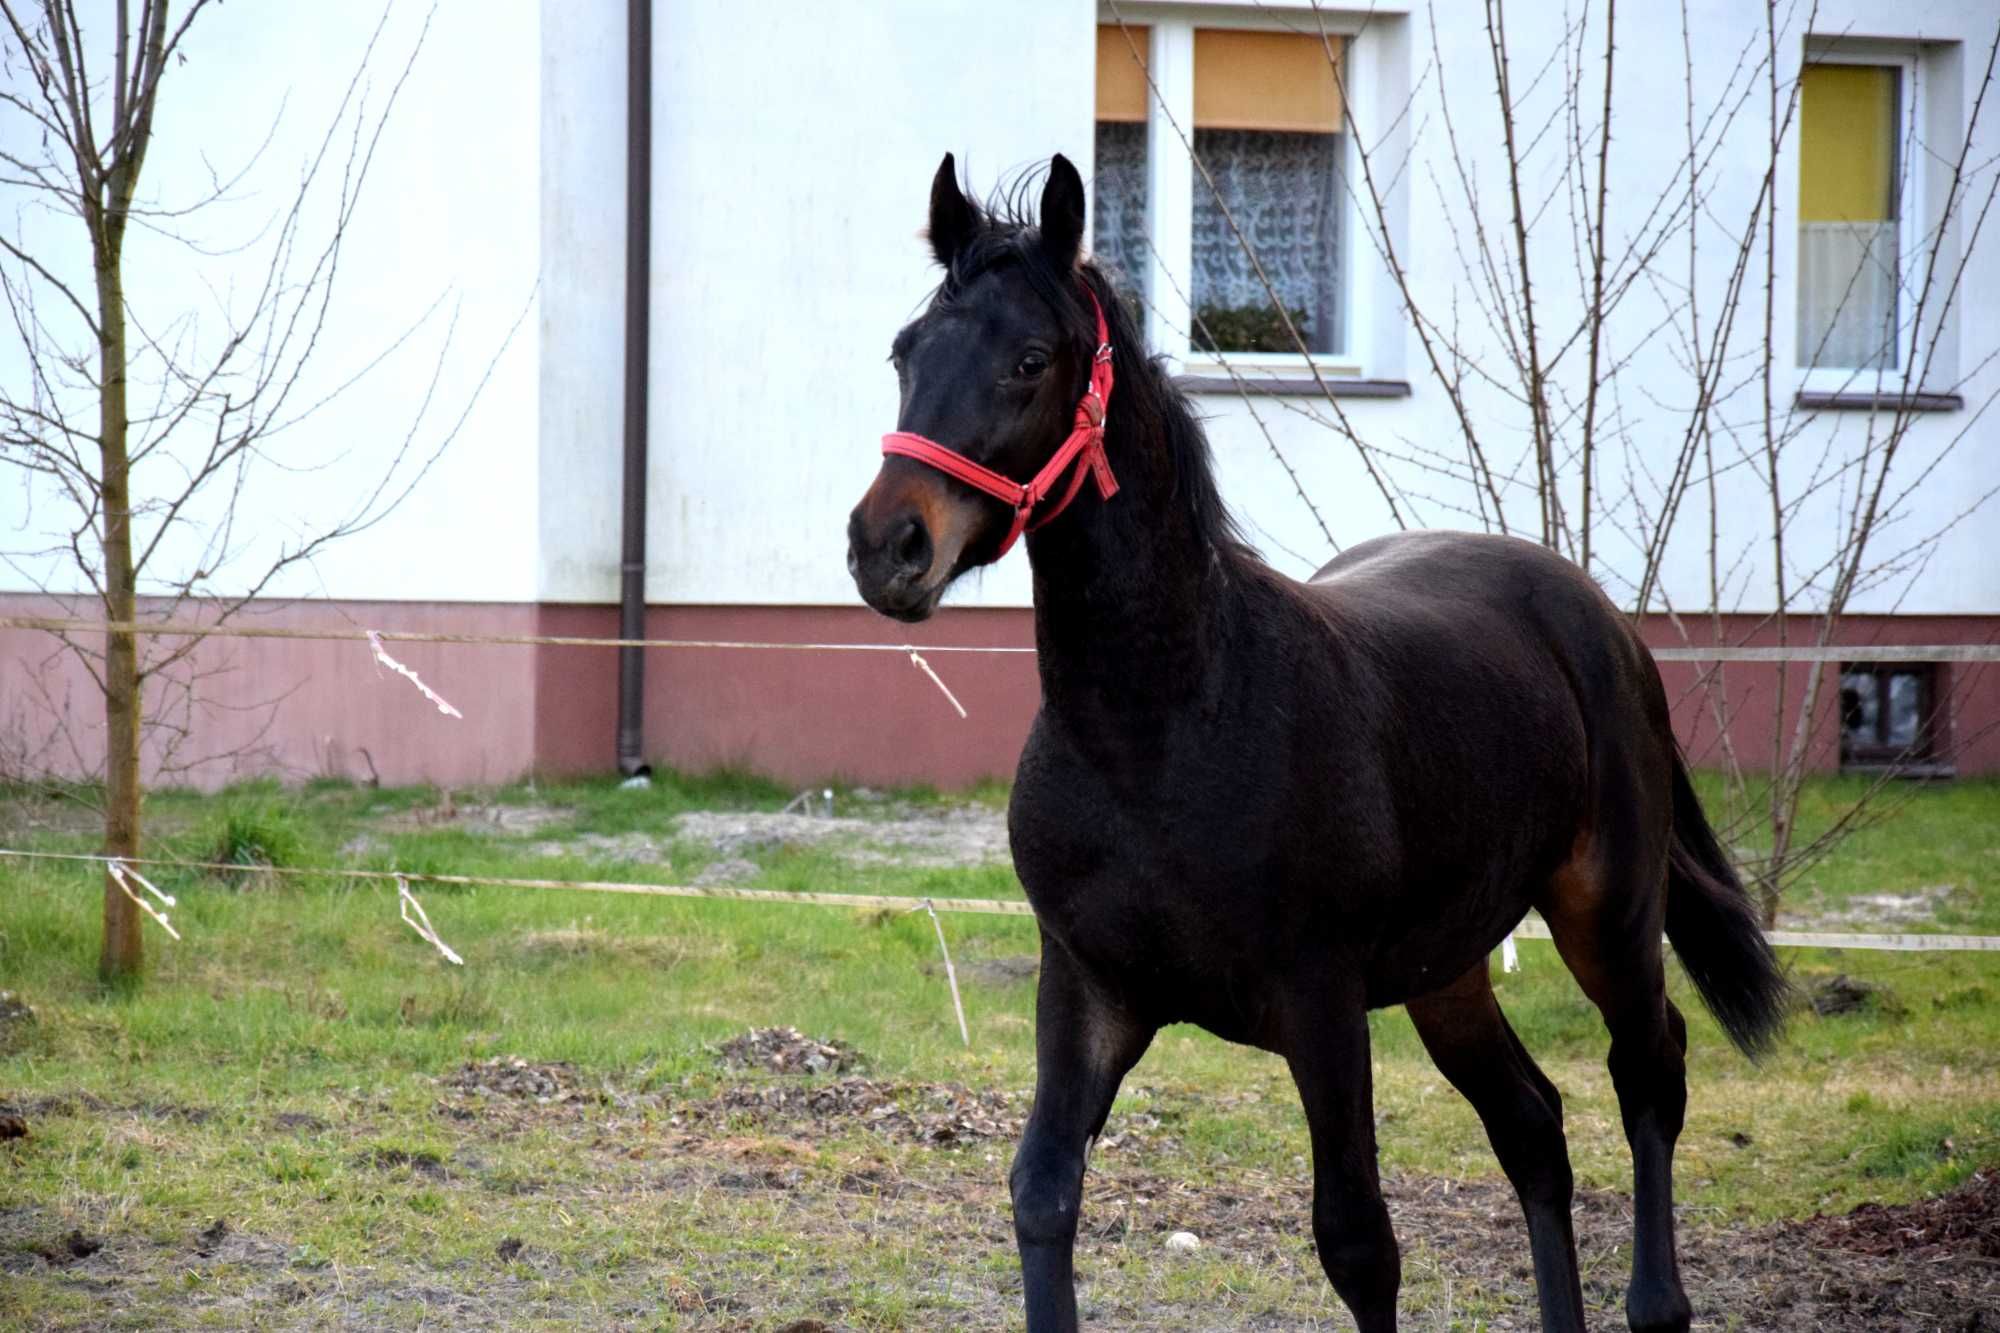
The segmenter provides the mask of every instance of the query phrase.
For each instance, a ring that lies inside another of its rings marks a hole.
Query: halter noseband
[[[1096,321],[1097,345],[1090,368],[1089,387],[1077,405],[1072,431],[1057,451],[1028,483],[1019,483],[925,437],[911,432],[893,432],[882,437],[882,453],[912,458],[1004,502],[1014,508],[1013,523],[993,558],[996,562],[1006,554],[1024,531],[1034,531],[1056,518],[1077,496],[1087,475],[1094,478],[1100,498],[1109,499],[1119,490],[1104,449],[1104,417],[1113,385],[1112,352],[1106,320],[1096,296],[1085,287]],[[1067,488],[1048,511],[1036,518],[1033,514],[1074,464]]]

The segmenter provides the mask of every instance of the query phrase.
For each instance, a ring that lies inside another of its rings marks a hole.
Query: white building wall
[[[877,467],[876,437],[892,423],[896,398],[883,351],[936,278],[921,239],[928,179],[942,151],[954,150],[980,189],[1060,149],[1090,171],[1094,11],[1070,0],[1008,6],[906,3],[802,10],[759,24],[720,2],[660,5],[656,36],[649,600],[686,603],[853,604],[842,558],[845,516]],[[622,180],[622,42],[581,21],[549,42],[589,48],[561,93],[573,160],[545,168],[546,208],[588,240],[552,242],[548,270],[579,285],[550,303],[545,350],[541,596],[600,602],[616,598],[619,269],[618,183]],[[1475,163],[1481,226],[1500,239],[1510,226],[1483,20],[1471,5],[1446,4],[1405,14],[1381,4],[1360,28],[1352,83],[1364,134],[1377,143],[1390,179],[1397,238],[1418,301],[1432,313],[1456,310],[1483,366],[1505,372],[1497,340],[1473,337],[1479,277],[1459,260],[1473,214],[1457,187],[1442,122],[1446,110]],[[1389,512],[1344,439],[1303,413],[1328,414],[1310,399],[1258,402],[1259,426],[1238,396],[1203,395],[1226,495],[1273,563],[1304,574],[1332,552],[1272,451],[1281,450],[1341,545],[1390,529]],[[1878,538],[1885,553],[1940,526],[2000,480],[1994,430],[1979,414],[2000,384],[1987,353],[2000,345],[2000,247],[1986,237],[1955,305],[1965,410],[1922,417],[1904,445],[1908,477],[1943,457],[1894,529]],[[1621,253],[1686,154],[1679,7],[1621,9],[1612,177],[1611,249]],[[1601,459],[1600,485],[1649,493],[1684,432],[1690,396],[1677,338],[1648,334],[1675,305],[1690,262],[1683,237],[1656,258],[1663,284],[1634,291],[1611,328],[1609,356],[1625,361],[1605,402],[1629,441]],[[1731,138],[1713,155],[1693,281],[1712,319],[1736,251],[1727,224],[1747,216],[1762,173],[1761,12],[1728,3],[1694,5],[1696,107],[1756,82]],[[1566,337],[1583,316],[1568,203],[1558,188],[1563,81],[1561,6],[1518,6],[1507,13],[1523,125],[1553,124],[1528,162],[1529,189],[1549,210],[1534,239],[1538,313],[1546,339]],[[1409,399],[1341,401],[1358,433],[1386,453],[1462,455],[1460,430],[1387,279],[1365,250],[1351,277],[1359,289],[1361,374],[1409,379]],[[1722,417],[1743,429],[1721,452],[1724,608],[1756,611],[1772,604],[1768,500],[1750,472],[1762,431],[1746,428],[1763,388],[1740,375]],[[1921,572],[1861,595],[1854,609],[1944,613],[2000,612],[1991,507],[1944,538]],[[1997,20],[1981,0],[1828,0],[1818,31],[1957,42],[1976,73]],[[1690,495],[1666,564],[1666,590],[1676,607],[1708,604],[1706,490]],[[1825,414],[1788,451],[1787,496],[1824,482],[1824,457],[1860,450],[1865,415]],[[1474,496],[1461,484],[1393,463],[1408,516],[1427,526],[1476,526]],[[1467,396],[1486,447],[1509,467],[1531,449],[1526,410],[1504,390],[1474,383]],[[1852,489],[1822,485],[1788,522],[1795,586],[1819,561]],[[956,605],[1026,605],[1026,561],[1013,560],[954,593]],[[1618,596],[1637,574],[1637,546],[1614,523],[1598,530],[1596,571]],[[1798,191],[1795,132],[1777,180],[1779,265],[1789,270]],[[1781,271],[1773,320],[1779,400],[1793,392],[1792,293]],[[1763,341],[1762,268],[1754,264],[1730,353],[1741,363]],[[1157,13],[1264,20],[1284,6],[1142,6],[1120,6],[1133,23]],[[1601,89],[1601,29],[1581,37],[1583,127],[1591,132]],[[559,300],[600,312],[574,347],[553,333]],[[1795,76],[1805,34],[1781,35],[1781,77]],[[1532,493],[1515,491],[1507,504],[1516,529],[1535,523]],[[1972,160],[1992,160],[2000,133],[1990,109]],[[1570,352],[1558,375],[1579,402],[1583,357]],[[1974,84],[1966,78],[1956,105],[1969,115]],[[549,422],[588,424],[552,439]]]
[[[896,403],[885,347],[936,280],[920,230],[932,171],[950,149],[981,190],[1059,150],[1091,170],[1095,10],[1079,0],[805,6],[753,20],[723,0],[656,0],[649,598],[652,602],[853,605],[842,557],[846,514],[873,474]],[[393,518],[327,552],[278,590],[292,596],[606,603],[617,598],[624,181],[624,4],[443,0],[383,144],[350,243],[314,386],[333,387],[445,298],[403,349],[282,441],[284,466],[252,477],[243,572],[280,541],[344,514],[397,447],[428,392],[449,310],[459,316],[416,447],[435,444],[492,367],[461,432]],[[208,10],[170,87],[147,178],[169,203],[254,149],[269,108],[286,106],[278,134],[203,242],[254,238],[316,140],[381,11],[354,5],[229,6]],[[1477,7],[1455,1],[1432,11],[1382,3],[1361,30],[1350,82],[1386,156],[1415,143],[1389,202],[1417,299],[1432,311],[1473,306],[1453,227],[1471,219],[1448,195],[1442,109],[1477,155],[1484,226],[1507,227],[1491,79]],[[1348,443],[1303,414],[1312,400],[1260,401],[1261,429],[1235,396],[1201,397],[1228,498],[1274,563],[1303,574],[1331,552],[1272,452],[1279,448],[1342,545],[1392,526]],[[2000,386],[2000,243],[1985,236],[1953,315],[1966,410],[1922,418],[1908,443],[1911,477],[1964,431],[1885,544],[1932,531],[2000,482],[1996,427],[1979,412]],[[1685,152],[1678,7],[1621,8],[1613,171],[1613,249],[1620,250]],[[1354,428],[1385,452],[1460,451],[1459,429],[1386,280],[1364,252],[1351,277],[1362,293],[1362,373],[1410,380],[1410,399],[1341,401]],[[1820,31],[1962,43],[1961,114],[1968,114],[1995,17],[1984,0],[1824,0]],[[1918,577],[1864,596],[1863,609],[1956,613],[2000,612],[1991,506],[1947,536]],[[208,311],[212,292],[242,292],[257,254],[203,255],[136,233],[129,263],[138,304]],[[1684,371],[1663,337],[1620,369],[1614,402],[1643,461],[1669,458],[1685,421]],[[1757,182],[1762,115],[1752,106],[1739,126],[1750,140],[1717,153],[1695,284],[1717,301],[1733,251],[1721,222],[1744,216]],[[0,587],[78,586],[59,564],[34,559],[67,515],[49,496],[0,478]],[[1722,483],[1731,608],[1768,606],[1767,501],[1737,464]],[[1698,5],[1697,103],[1710,101],[1761,47],[1757,10],[1717,0]],[[1547,328],[1570,329],[1580,317],[1566,204],[1537,235],[1538,306]],[[1668,590],[1677,606],[1706,604],[1706,512],[1690,510],[1670,554]],[[1563,34],[1561,6],[1514,6],[1509,33],[1524,84]],[[1422,523],[1465,527],[1473,502],[1461,486],[1406,471],[1407,504]],[[1520,454],[1529,436],[1522,408],[1502,392],[1474,389],[1475,420],[1496,451]],[[1788,494],[1804,490],[1824,437],[1854,449],[1866,418],[1826,415],[1793,453]],[[957,605],[1026,605],[1026,563],[1015,558],[953,594]],[[378,103],[426,8],[392,4],[368,95]],[[72,229],[0,191],[0,223],[42,252]],[[1821,541],[1841,498],[1836,484],[1792,519],[1795,552]],[[1623,308],[1613,342],[1633,346],[1668,299],[1644,291]],[[1781,265],[1789,264],[1798,178],[1788,151],[1777,184]],[[1781,397],[1789,397],[1793,309],[1782,275],[1775,319]],[[1629,541],[1603,532],[1599,572],[1616,592],[1634,568]],[[1561,90],[1560,65],[1529,92],[1524,120],[1538,124]],[[1172,6],[1181,15],[1268,18],[1275,5]],[[2000,153],[2000,118],[1989,102],[1975,162]],[[1585,105],[1594,104],[1600,36],[1585,33]],[[1762,339],[1760,309],[1738,326],[1738,356]],[[1687,276],[1684,246],[1657,261],[1675,282]],[[1802,33],[1779,43],[1788,78],[1802,51]],[[0,376],[18,374],[16,344],[0,339]],[[1547,146],[1529,174],[1547,189]]]
[[[536,597],[548,600],[613,601],[617,600],[622,466],[627,76],[625,4],[543,0],[540,195],[542,273],[540,363]],[[672,208],[678,192],[672,182],[661,181],[656,209]],[[662,13],[659,26],[672,29],[671,15]]]
[[[1399,246],[1418,305],[1441,322],[1455,317],[1475,363],[1512,385],[1512,392],[1467,376],[1466,398],[1488,454],[1532,477],[1532,428],[1504,347],[1478,311],[1489,290],[1464,242],[1482,227],[1501,265],[1512,265],[1512,219],[1484,21],[1441,4],[1434,35],[1423,12],[1364,28],[1355,62],[1410,52],[1405,68],[1369,66],[1377,127],[1390,124],[1415,85],[1409,119],[1419,126],[1407,169],[1386,153],[1376,172],[1404,182],[1407,213]],[[1870,549],[1883,559],[1948,526],[1928,559],[1856,595],[1852,611],[1957,614],[2000,612],[2000,564],[1992,535],[2000,509],[1991,504],[1959,517],[2000,486],[2000,426],[1984,411],[2000,391],[2000,250],[1988,233],[1972,256],[1953,309],[1934,385],[1962,393],[1964,410],[1920,415],[1902,445],[1891,493],[1922,483]],[[1329,414],[1323,402],[1258,400],[1261,428],[1237,394],[1201,398],[1222,467],[1225,493],[1275,564],[1302,573],[1332,552],[1273,455],[1267,429],[1340,542],[1349,543],[1392,527],[1387,506],[1345,439],[1298,413]],[[1602,403],[1631,445],[1605,454],[1597,476],[1606,490],[1633,489],[1652,502],[1679,448],[1693,398],[1684,339],[1652,332],[1682,309],[1691,264],[1684,230],[1653,261],[1661,282],[1641,284],[1619,309],[1607,338],[1607,362],[1623,362]],[[1748,85],[1752,97],[1710,162],[1692,284],[1711,328],[1738,251],[1730,226],[1750,217],[1766,157],[1761,13],[1716,3],[1693,12],[1696,117]],[[1678,7],[1620,9],[1608,251],[1620,256],[1643,226],[1687,154],[1683,44]],[[1568,20],[1559,6],[1528,6],[1507,13],[1522,136],[1540,135],[1524,172],[1529,209],[1546,208],[1530,244],[1543,346],[1570,336],[1584,316],[1571,204],[1560,192],[1565,77],[1559,52]],[[1752,374],[1764,334],[1762,249],[1744,277],[1745,306],[1729,344],[1717,451],[1723,610],[1764,611],[1775,605],[1769,495],[1762,483],[1762,379]],[[1815,33],[1926,42],[1925,75],[1937,93],[1931,154],[1956,154],[2000,14],[1975,0],[1904,5],[1852,0],[1820,7]],[[1819,577],[1855,499],[1837,464],[1860,456],[1888,425],[1861,412],[1822,413],[1782,453],[1789,588]],[[1342,403],[1357,433],[1388,453],[1464,455],[1463,435],[1392,290],[1370,272],[1375,319],[1401,327],[1410,400]],[[1773,396],[1783,407],[1805,379],[1795,368],[1793,273],[1798,191],[1796,123],[1778,166]],[[1709,606],[1706,482],[1696,479],[1665,559],[1665,595],[1680,609]],[[1477,501],[1467,486],[1392,462],[1413,526],[1477,526]],[[1599,527],[1593,572],[1623,601],[1643,560],[1628,524]],[[1583,34],[1582,123],[1592,136],[1602,96],[1602,27]],[[1981,167],[1961,236],[1992,182],[2000,125],[1989,104],[1968,160]],[[1444,129],[1447,114],[1471,165],[1479,207],[1468,204]],[[1537,531],[1534,494],[1524,487],[1503,497],[1516,530]],[[1796,78],[1806,35],[1796,27],[1779,38],[1781,83]],[[1581,406],[1584,360],[1572,351],[1557,377],[1567,402]],[[1363,373],[1399,373],[1378,349]]]
[[[268,442],[268,460],[249,469],[228,548],[235,552],[206,586],[217,595],[239,592],[283,549],[354,514],[386,473],[414,489],[387,520],[326,550],[266,590],[280,597],[530,600],[535,594],[537,176],[542,26],[533,0],[441,0],[424,35],[427,4],[232,4],[203,11],[164,80],[155,135],[142,175],[142,201],[181,208],[249,164],[221,201],[183,218],[130,230],[124,262],[135,332],[182,338],[185,362],[215,355],[267,273],[274,216],[289,207],[379,23],[374,55],[356,95],[372,121],[421,38],[338,260],[339,275],[318,348],[292,397],[292,409],[320,400],[381,358],[344,392]],[[75,591],[85,586],[71,565],[36,555],[73,526],[76,513],[48,487],[0,465],[0,589]],[[19,187],[0,185],[0,228],[87,294],[90,252],[79,221],[50,213]],[[212,560],[204,549],[221,529],[227,486],[184,514],[183,542],[166,544],[145,592]],[[294,273],[301,280],[322,246],[348,139],[336,138],[304,226]],[[165,494],[207,441],[189,428],[135,470],[135,496]],[[0,379],[18,393],[27,368],[13,329],[0,336]],[[98,69],[109,64],[109,27],[87,7],[84,21],[105,49],[91,52]],[[65,339],[83,332],[46,298],[42,308]],[[70,412],[95,423],[90,399],[72,397]],[[152,409],[142,384],[132,391],[134,416]],[[0,116],[10,137],[23,133],[19,117]],[[389,474],[407,440],[405,464]],[[154,520],[136,520],[142,540]]]
[[[1087,170],[1091,152],[1095,15],[1085,4],[926,3],[796,7],[752,20],[723,0],[655,5],[650,467],[647,599],[658,603],[849,603],[855,598],[844,568],[845,518],[879,463],[876,442],[895,423],[887,343],[936,281],[919,232],[926,220],[928,185],[943,151],[952,150],[981,188],[1060,149]],[[550,75],[575,94],[575,121],[552,133],[545,178],[550,193],[591,201],[602,211],[577,220],[579,245],[551,239],[546,300],[615,333],[622,318],[623,32],[599,41],[601,17],[576,24],[588,34],[550,32],[580,63]],[[546,348],[544,422],[585,422],[604,451],[569,463],[570,438],[544,436],[541,594],[552,601],[614,601],[617,598],[620,353],[595,332],[581,345],[606,360],[585,369],[553,330]],[[1016,605],[1028,598],[1025,567],[1011,566],[988,576],[985,597]],[[556,143],[584,145],[569,159],[553,160]]]

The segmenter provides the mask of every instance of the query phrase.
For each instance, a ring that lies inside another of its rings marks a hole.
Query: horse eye
[[[1046,371],[1050,364],[1046,355],[1037,351],[1031,351],[1023,356],[1016,369],[1016,373],[1022,378],[1029,379],[1037,377]]]

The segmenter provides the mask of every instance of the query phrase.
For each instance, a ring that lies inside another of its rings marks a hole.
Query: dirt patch
[[[1971,1256],[2000,1261],[2000,1167],[1975,1173],[1968,1181],[1946,1195],[1905,1205],[1889,1206],[1866,1202],[1843,1216],[1818,1216],[1798,1224],[1796,1229],[1818,1246],[1875,1256],[1898,1256],[1926,1262]]]
[[[671,864],[666,841],[644,833],[628,832],[619,834],[579,833],[561,839],[536,843],[527,848],[533,855],[550,858],[567,856],[609,862],[655,866]]]
[[[503,1058],[466,1064],[442,1079],[494,1134],[524,1117],[554,1115],[583,1127],[571,1165],[589,1174],[546,1195],[558,1207],[624,1208],[747,1242],[671,1263],[612,1263],[496,1228],[483,1255],[425,1266],[379,1255],[334,1277],[283,1237],[243,1233],[221,1218],[193,1218],[173,1239],[149,1240],[100,1215],[0,1207],[0,1274],[51,1272],[105,1324],[143,1290],[185,1305],[188,1322],[389,1328],[418,1307],[425,1320],[497,1328],[548,1316],[538,1285],[589,1269],[606,1324],[647,1326],[671,1308],[687,1327],[741,1333],[793,1326],[843,1331],[880,1322],[857,1294],[883,1283],[871,1237],[922,1236],[895,1288],[910,1303],[907,1328],[1018,1329],[1020,1284],[1013,1272],[1004,1161],[1030,1102],[1028,1093],[847,1077],[769,1077],[726,1086],[702,1100],[648,1093],[644,1115],[630,1115],[623,1093],[593,1090],[574,1067]],[[1161,1131],[1161,1117],[1121,1111],[1087,1174],[1078,1261],[1086,1322],[1099,1328],[1307,1330],[1340,1323],[1309,1242],[1310,1177],[1306,1169],[1196,1168]],[[2000,1320],[2000,1172],[1984,1171],[1941,1199],[1763,1227],[1716,1225],[1690,1213],[1680,1219],[1682,1269],[1700,1329],[1992,1333]],[[1525,1228],[1506,1182],[1392,1174],[1383,1183],[1405,1258],[1405,1323],[1416,1329],[1472,1320],[1492,1330],[1529,1330],[1538,1324]],[[1574,1213],[1589,1326],[1620,1328],[1632,1226],[1630,1198],[1608,1190],[1578,1190]],[[365,1167],[410,1173],[436,1192],[493,1190],[474,1158],[385,1145],[361,1152]],[[1171,1273],[1214,1262],[1257,1272],[1263,1292],[1251,1303],[1209,1272],[1171,1296]],[[774,1226],[816,1257],[813,1267],[768,1267],[748,1238],[775,1236]],[[482,1210],[518,1207],[505,1193],[484,1193]]]
[[[39,1026],[35,1009],[11,991],[0,990],[0,1055],[8,1054],[29,1044]]]
[[[828,1082],[733,1085],[713,1099],[687,1106],[679,1115],[685,1124],[746,1117],[766,1123],[809,1126],[823,1134],[861,1127],[909,1143],[947,1144],[1018,1137],[1026,1110],[1017,1097],[1004,1092],[979,1092],[951,1085],[886,1083],[856,1075]]]
[[[1033,979],[1038,975],[1040,959],[1037,955],[1009,955],[987,958],[972,958],[955,961],[955,970],[961,979],[992,986],[1006,986]],[[924,964],[922,970],[928,975],[942,975],[945,969],[941,963]]]
[[[275,1128],[293,1132],[316,1133],[325,1131],[329,1125],[322,1117],[302,1112],[280,1112],[271,1119]]]
[[[100,1237],[87,1235],[79,1229],[73,1229],[58,1241],[38,1249],[36,1254],[51,1266],[66,1266],[71,1263],[90,1258],[104,1248],[104,1240]]]
[[[894,818],[872,819],[755,812],[690,812],[675,819],[674,836],[702,845],[723,859],[790,847],[828,848],[857,864],[889,864],[925,867],[971,867],[1009,863],[1010,856],[1004,812],[977,806],[953,806]]]
[[[1841,974],[1817,982],[1810,989],[1808,1001],[1813,1011],[1821,1017],[1833,1017],[1856,1013],[1871,1013],[1898,1017],[1907,1011],[1888,987]]]
[[[823,1074],[858,1068],[862,1063],[859,1054],[845,1043],[808,1037],[792,1027],[752,1028],[720,1044],[718,1054],[725,1067],[733,1069],[757,1069],[782,1074]]]
[[[535,1063],[511,1056],[499,1056],[480,1061],[470,1061],[442,1080],[446,1087],[465,1093],[545,1104],[557,1104],[602,1101],[602,1090],[584,1087],[577,1070],[569,1062]]]
[[[729,885],[741,883],[757,876],[761,869],[754,862],[738,857],[726,857],[707,864],[693,877],[696,885]]]
[[[794,1164],[822,1133],[859,1119],[905,1142],[931,1142],[924,1118],[905,1104],[929,1094],[968,1096],[973,1110],[943,1108],[974,1124],[939,1139],[1012,1140],[1026,1098],[845,1080],[729,1090],[713,1104],[785,1121],[791,1150],[753,1152],[732,1136],[682,1138],[673,1175],[650,1184],[682,1194],[713,1188],[719,1196],[783,1193],[794,1225],[925,1230],[949,1237],[930,1271],[907,1274],[911,1293],[946,1289],[960,1302],[934,1325],[976,1330],[1019,1328],[1019,1281],[988,1283],[966,1275],[1011,1253],[1004,1171],[992,1152],[878,1160],[835,1176]],[[1087,1323],[1100,1327],[1293,1330],[1327,1328],[1330,1299],[1308,1241],[1311,1182],[1306,1172],[1233,1171],[1203,1186],[1154,1165],[1155,1154],[1113,1153],[1097,1155],[1087,1176],[1077,1259]],[[2000,1310],[2000,1269],[1967,1243],[1876,1254],[1827,1243],[1812,1235],[1822,1220],[1769,1227],[1714,1226],[1681,1219],[1682,1273],[1701,1329],[1741,1328],[1780,1333],[1985,1333]],[[1527,1331],[1539,1323],[1526,1232],[1513,1191],[1504,1181],[1391,1175],[1383,1186],[1403,1252],[1407,1289],[1452,1292],[1454,1307],[1479,1309],[1481,1328]],[[1578,1190],[1573,1209],[1590,1327],[1621,1327],[1633,1229],[1630,1197],[1608,1190]],[[1275,1306],[1247,1309],[1220,1287],[1157,1301],[1145,1270],[1169,1271],[1195,1252],[1284,1279],[1287,1295]],[[1410,1327],[1435,1327],[1442,1314],[1435,1305],[1404,1313]],[[736,1289],[753,1302],[785,1299],[785,1293]],[[762,1329],[770,1324],[721,1322],[699,1327]],[[865,1199],[861,1213],[849,1213],[843,1198]],[[1178,1232],[1197,1239],[1168,1247]]]
[[[425,1150],[412,1150],[390,1147],[377,1147],[356,1156],[356,1165],[387,1171],[407,1168],[412,1174],[434,1179],[448,1179],[451,1174],[438,1154]]]
[[[1887,892],[1851,895],[1832,907],[1817,890],[1793,911],[1786,911],[1783,923],[1787,928],[1807,929],[1900,931],[1934,925],[1940,909],[1958,893],[1958,885],[1939,884],[1920,887],[1907,893]]]
[[[447,827],[475,834],[512,835],[531,833],[572,817],[571,811],[549,805],[533,804],[508,805],[458,802],[453,793],[446,790],[435,803],[381,815],[374,822],[380,828],[391,831],[411,831]]]
[[[29,1117],[90,1115],[105,1116],[129,1116],[140,1120],[175,1121],[190,1125],[203,1125],[216,1118],[216,1112],[210,1108],[165,1102],[111,1103],[86,1091],[72,1094],[54,1094],[27,1099],[19,1103],[0,1102],[0,1111]]]

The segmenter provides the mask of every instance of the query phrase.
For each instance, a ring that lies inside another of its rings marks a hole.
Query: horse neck
[[[1196,692],[1208,673],[1217,626],[1227,614],[1234,590],[1233,561],[1199,525],[1176,474],[1171,449],[1159,438],[1121,438],[1116,424],[1106,447],[1121,490],[1107,502],[1088,486],[1070,510],[1027,540],[1034,581],[1038,657],[1045,708],[1101,719],[1136,709],[1150,712]]]

